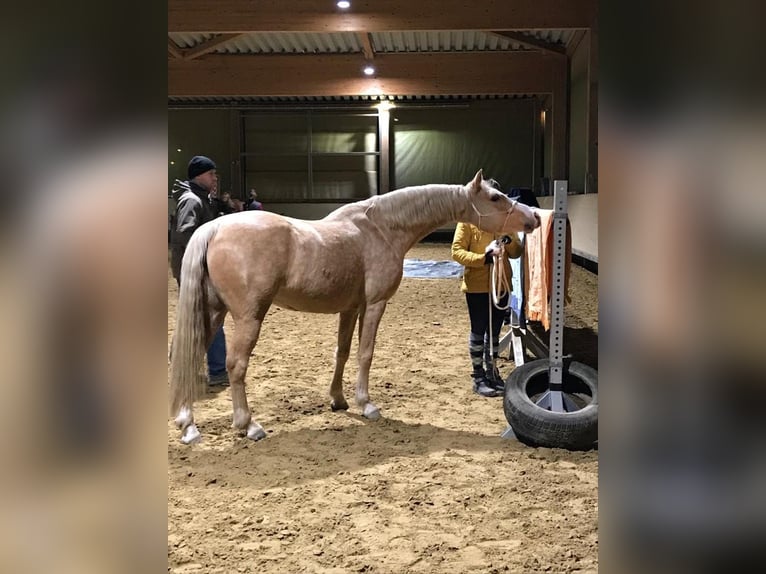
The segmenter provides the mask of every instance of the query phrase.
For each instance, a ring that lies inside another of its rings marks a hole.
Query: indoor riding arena
[[[354,402],[360,355],[356,328],[341,385],[350,408],[331,409],[330,389],[339,334],[339,312],[299,312],[277,297],[266,313],[243,379],[248,405],[266,437],[231,426],[237,410],[235,384],[209,385],[193,404],[193,424],[182,408],[168,416],[168,572],[233,573],[590,573],[598,571],[598,460],[597,417],[598,323],[597,4],[588,0],[491,3],[485,8],[454,2],[267,2],[169,1],[168,45],[169,111],[169,193],[168,348],[173,350],[167,385],[172,396],[184,337],[173,338],[189,320],[191,259],[200,226],[294,225],[293,220],[315,222],[364,201],[362,230],[396,251],[398,238],[374,219],[377,207],[403,189],[450,183],[472,202],[471,181],[484,182],[474,201],[510,206],[492,219],[483,203],[450,211],[498,240],[512,232],[524,241],[520,264],[521,325],[513,312],[502,325],[498,368],[506,389],[489,398],[475,392],[469,343],[471,324],[461,282],[463,269],[451,255],[457,220],[440,222],[404,253],[404,275],[379,320],[369,374],[369,399],[381,410],[379,419]],[[289,268],[297,249],[314,250],[312,243],[291,244],[277,231],[255,244],[243,242],[221,260],[230,276],[264,277],[274,267],[247,269],[248,252]],[[531,240],[544,226],[509,229],[527,211],[550,216],[550,235],[540,240],[549,308],[545,321],[533,320],[525,307],[533,283]],[[531,440],[510,403],[510,388],[516,388],[548,442]],[[206,310],[217,295],[213,238],[201,265]],[[350,283],[367,272],[361,267],[340,277],[321,265],[306,283]],[[229,358],[237,344],[237,314],[229,308],[223,326]],[[585,413],[589,416],[586,441],[557,441],[577,431]],[[521,374],[533,363],[546,365],[534,385]],[[476,253],[497,270],[501,261],[482,249]],[[549,403],[529,389],[542,383]],[[351,250],[338,250],[333,258],[351,257]],[[358,253],[375,247],[364,239]],[[316,244],[330,242],[317,231]],[[228,379],[237,379],[229,361]]]

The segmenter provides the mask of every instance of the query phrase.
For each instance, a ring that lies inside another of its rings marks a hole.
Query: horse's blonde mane
[[[406,187],[368,200],[370,204],[367,210],[374,213],[373,217],[377,220],[387,224],[391,229],[410,228],[414,221],[432,220],[439,221],[447,219],[454,220],[456,216],[456,208],[460,203],[460,198],[465,193],[463,185],[451,185],[429,184],[429,185]]]

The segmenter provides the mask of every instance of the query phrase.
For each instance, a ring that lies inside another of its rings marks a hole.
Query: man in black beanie
[[[206,156],[195,156],[189,163],[187,171],[188,178],[186,182],[176,181],[173,190],[173,195],[177,197],[177,203],[174,228],[171,239],[171,268],[174,277],[180,286],[180,279],[181,261],[187,245],[194,231],[204,223],[215,218],[216,212],[211,202],[211,193],[215,190],[217,182],[216,164]]]
[[[176,181],[173,191],[174,196],[178,194],[175,222],[171,239],[171,268],[173,275],[180,287],[181,262],[187,245],[194,231],[203,224],[214,219],[218,213],[216,197],[217,183],[216,163],[204,156],[194,156],[189,163],[187,171],[188,180],[184,182]],[[226,368],[226,348],[223,327],[216,334],[207,354],[210,382],[211,386],[224,386],[229,383]]]

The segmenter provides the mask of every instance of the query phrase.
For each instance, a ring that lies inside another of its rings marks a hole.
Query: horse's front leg
[[[383,301],[367,307],[360,324],[359,347],[358,357],[359,369],[356,387],[356,402],[365,417],[372,420],[379,418],[380,414],[378,407],[369,400],[368,386],[370,368],[374,351],[375,341],[379,324],[386,307],[387,301]]]
[[[345,365],[349,356],[350,348],[354,329],[358,315],[357,309],[350,311],[342,312],[339,317],[338,342],[335,353],[335,367],[332,381],[329,392],[331,399],[331,407],[333,411],[348,409],[348,404],[343,394],[342,381]]]

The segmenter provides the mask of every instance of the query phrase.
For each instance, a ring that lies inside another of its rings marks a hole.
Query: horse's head
[[[510,199],[503,193],[491,185],[490,180],[483,180],[483,171],[479,170],[471,182],[465,185],[467,197],[470,203],[467,213],[470,222],[483,230],[498,234],[522,231],[529,233],[540,225],[540,218],[534,209]]]

